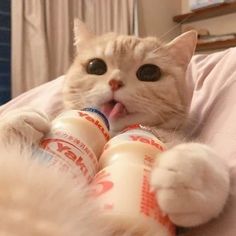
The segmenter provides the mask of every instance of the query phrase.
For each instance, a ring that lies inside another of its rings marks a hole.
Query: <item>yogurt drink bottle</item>
[[[114,225],[114,229],[117,230],[117,235],[122,235],[123,232],[132,231],[131,235],[160,236],[171,236],[175,235],[175,229],[168,217],[162,213],[156,201],[155,196],[150,187],[150,175],[154,162],[160,153],[166,149],[165,145],[151,132],[144,127],[136,125],[132,127],[112,138],[105,146],[99,161],[100,170],[96,175],[93,181],[93,193],[100,207],[105,222]]]
[[[98,170],[98,158],[102,151],[105,144],[109,139],[109,125],[105,116],[99,111],[93,108],[86,108],[82,110],[70,110],[62,113],[52,121],[50,132],[41,140],[40,147],[44,154],[42,159],[47,159],[49,165],[55,165],[61,170],[70,174],[74,179],[79,178],[81,181],[81,176],[83,176],[86,182],[89,183]]]

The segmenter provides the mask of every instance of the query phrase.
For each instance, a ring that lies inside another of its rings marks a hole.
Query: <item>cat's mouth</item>
[[[116,100],[113,99],[109,101],[101,105],[101,111],[106,115],[108,119],[113,120],[115,120],[123,117],[127,115],[128,113],[128,112],[125,106],[120,102]]]

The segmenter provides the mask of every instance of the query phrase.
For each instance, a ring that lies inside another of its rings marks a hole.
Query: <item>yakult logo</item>
[[[95,177],[93,181],[93,190],[92,195],[95,197],[97,197],[105,193],[113,188],[114,184],[110,179],[109,181],[110,175],[110,173],[109,173],[104,170],[100,172],[99,172]]]
[[[161,144],[150,138],[145,137],[138,135],[132,135],[128,136],[133,140],[131,141],[138,141],[144,143],[149,144],[155,147],[161,151],[164,151],[164,147]]]
[[[80,170],[85,177],[89,174],[88,171],[88,169],[85,163],[84,164],[84,159],[82,155],[81,151],[72,144],[64,140],[58,139],[46,139],[42,141],[40,146],[45,150],[50,153],[54,155],[61,156],[63,157],[64,156],[72,161]]]
[[[80,111],[78,111],[79,115],[92,123],[101,131],[106,140],[107,141],[108,141],[110,137],[109,136],[109,135],[101,124],[99,120],[95,119],[88,114]]]

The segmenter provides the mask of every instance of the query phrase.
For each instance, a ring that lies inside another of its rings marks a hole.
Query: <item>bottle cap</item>
[[[86,111],[95,113],[101,117],[105,124],[108,130],[110,129],[109,121],[108,120],[104,114],[102,112],[95,108],[89,107],[87,108],[83,108],[82,111]]]

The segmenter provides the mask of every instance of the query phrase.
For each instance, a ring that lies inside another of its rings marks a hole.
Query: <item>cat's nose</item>
[[[122,81],[114,79],[111,79],[109,82],[110,88],[111,86],[112,91],[115,91],[122,87],[124,85]]]

